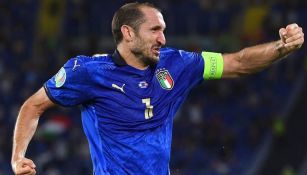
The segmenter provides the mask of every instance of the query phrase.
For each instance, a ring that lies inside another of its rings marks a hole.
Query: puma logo
[[[77,58],[74,62],[74,65],[72,70],[75,71],[77,67],[81,66],[76,62],[78,62]]]
[[[121,85],[123,86],[121,87],[115,84],[112,84],[112,87],[119,90],[124,93],[125,93],[124,88],[125,84]]]

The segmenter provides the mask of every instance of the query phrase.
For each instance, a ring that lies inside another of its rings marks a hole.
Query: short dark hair
[[[147,2],[143,3],[135,2],[133,3],[129,3],[124,5],[117,10],[114,15],[112,21],[112,33],[116,44],[118,44],[122,41],[123,37],[123,35],[121,31],[121,26],[123,25],[127,25],[131,27],[135,30],[138,31],[140,24],[144,23],[145,21],[144,15],[140,8],[141,7],[150,7],[160,11],[159,9],[152,4]]]

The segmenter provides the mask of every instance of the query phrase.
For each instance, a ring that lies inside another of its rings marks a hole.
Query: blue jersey
[[[70,106],[81,105],[81,111],[83,128],[88,140],[95,175],[123,175],[127,174],[136,175],[167,175],[169,172],[169,165],[172,135],[173,117],[191,89],[203,80],[204,64],[204,60],[201,54],[168,48],[163,48],[160,52],[160,59],[157,65],[148,68],[144,70],[137,69],[126,64],[117,51],[112,55],[105,54],[91,57],[83,56],[78,56],[69,60],[60,70],[57,74],[45,83],[44,87],[50,99],[57,104],[64,106]]]

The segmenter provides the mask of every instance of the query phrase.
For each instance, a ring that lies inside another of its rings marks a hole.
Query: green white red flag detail
[[[160,84],[160,85],[163,89],[170,90],[174,87],[174,80],[173,80],[171,75],[165,68],[161,68],[156,71],[156,77]]]

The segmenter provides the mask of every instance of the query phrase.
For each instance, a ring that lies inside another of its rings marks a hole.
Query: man
[[[81,105],[83,128],[88,139],[95,175],[152,174],[169,174],[169,166],[173,117],[192,87],[207,79],[231,78],[260,71],[281,58],[301,47],[304,41],[304,35],[301,27],[296,24],[291,24],[279,30],[280,40],[247,48],[235,53],[223,54],[208,52],[196,53],[168,48],[160,48],[167,43],[163,31],[166,26],[160,11],[152,5],[147,3],[130,3],[121,7],[114,15],[112,23],[112,31],[117,47],[113,54],[96,55],[92,57],[78,56],[69,60],[56,75],[46,82],[42,88],[27,100],[22,106],[16,123],[13,144],[12,167],[15,174],[35,174],[35,164],[29,159],[25,158],[26,149],[37,127],[39,117],[46,109],[58,104],[64,106],[70,106]]]

